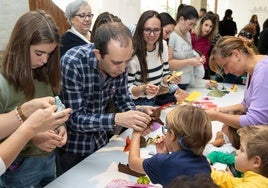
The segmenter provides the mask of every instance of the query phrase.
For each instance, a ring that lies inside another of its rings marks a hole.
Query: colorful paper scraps
[[[218,89],[216,89],[211,91],[206,95],[208,96],[219,97],[219,98],[225,95],[226,93]]]
[[[170,102],[170,103],[165,104],[161,106],[160,107],[161,111],[163,109],[165,109],[174,105],[174,102]]]
[[[112,181],[108,183],[109,184],[104,187],[107,188],[156,188],[156,186],[148,184],[138,184],[138,183],[127,180],[121,179],[113,179]]]
[[[150,180],[148,176],[142,176],[138,178],[137,183],[142,184],[149,184],[150,182]]]
[[[147,139],[147,145],[151,144],[155,144],[156,140],[160,138],[161,136],[160,135],[156,135],[154,138],[150,137]]]
[[[129,151],[131,142],[131,140],[128,135],[126,138],[126,144],[123,150],[123,152],[125,152]]]
[[[158,129],[162,126],[162,124],[158,122],[153,122],[153,130],[151,131],[156,131]]]
[[[216,109],[217,107],[217,105],[215,103],[211,102],[194,102],[193,105],[200,108],[205,109]]]
[[[190,93],[185,99],[186,102],[192,102],[197,100],[202,94],[201,92],[194,91]]]

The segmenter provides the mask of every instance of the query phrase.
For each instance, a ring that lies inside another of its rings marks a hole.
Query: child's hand
[[[185,91],[181,89],[177,89],[174,95],[178,103],[179,102],[180,103],[181,101],[185,101],[184,100],[189,94]]]
[[[201,58],[203,62],[204,65],[206,61],[206,58],[203,54],[201,57]]]
[[[190,59],[192,60],[188,63],[191,65],[194,66],[199,66],[204,64],[203,59],[199,57],[194,57]]]
[[[149,134],[153,131],[153,125],[148,125],[147,128],[146,127],[142,133],[142,136],[145,136]]]
[[[156,149],[157,153],[168,153],[168,150],[165,144],[164,139],[165,141],[165,136],[157,136],[157,138],[155,138],[154,143],[155,141]]]

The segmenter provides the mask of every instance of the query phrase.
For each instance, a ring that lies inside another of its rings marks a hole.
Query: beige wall
[[[9,38],[11,32],[14,26],[14,25],[19,17],[26,12],[29,11],[28,0],[0,0],[0,28],[1,26],[0,33],[0,51],[2,51],[5,47]]]
[[[242,29],[246,24],[248,24],[251,17],[254,14],[258,15],[258,19],[261,27],[262,28],[263,23],[268,17],[268,1],[266,0],[238,0],[234,1],[230,0],[218,0],[218,14],[220,15],[220,19],[222,19],[224,15],[225,10],[228,8],[232,9],[233,13],[233,18],[236,23],[237,23],[238,31]]]

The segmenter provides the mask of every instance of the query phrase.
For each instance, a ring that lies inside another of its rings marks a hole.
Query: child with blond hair
[[[162,127],[163,136],[155,140],[157,154],[150,158],[144,159],[140,157],[140,142],[141,132],[134,131],[133,130],[128,162],[131,169],[140,173],[147,174],[149,177],[152,183],[159,184],[166,186],[176,177],[180,175],[186,175],[192,177],[197,174],[205,174],[210,176],[211,170],[210,166],[205,156],[203,156],[203,151],[206,145],[212,139],[212,131],[211,122],[204,110],[190,105],[180,105],[169,111],[166,117],[166,125]]]
[[[247,188],[268,187],[268,157],[267,159],[268,153],[268,125],[260,125],[258,126],[247,126],[238,130],[238,134],[240,135],[240,144],[241,142],[240,149],[236,151],[235,162],[235,168],[243,173],[243,178],[238,178],[234,177],[230,174],[225,172],[219,171],[213,169],[211,176],[214,181],[218,186],[226,188],[234,188],[232,187],[241,188]]]

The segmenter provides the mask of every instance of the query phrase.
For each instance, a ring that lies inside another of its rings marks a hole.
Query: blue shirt
[[[128,92],[127,72],[113,78],[108,75],[105,79],[98,70],[98,63],[94,53],[93,54],[94,44],[90,43],[82,46],[75,47],[67,51],[65,55],[61,59],[62,87],[62,93],[61,98],[66,107],[70,107],[73,111],[69,119],[66,124],[67,126],[68,138],[67,143],[63,149],[66,151],[83,156],[87,156],[106,144],[108,142],[107,131],[114,131],[114,113],[105,113],[105,109],[110,99],[113,99],[120,111],[127,111],[131,109],[135,109],[135,106]]]
[[[160,184],[164,186],[169,185],[174,178],[181,175],[193,176],[197,174],[206,174],[210,176],[211,170],[210,166],[206,158],[207,157],[196,155],[190,151],[182,150],[181,151],[173,152],[169,154],[157,154],[150,158],[145,159],[143,162],[143,167],[146,173],[150,179],[152,183],[156,184]]]

